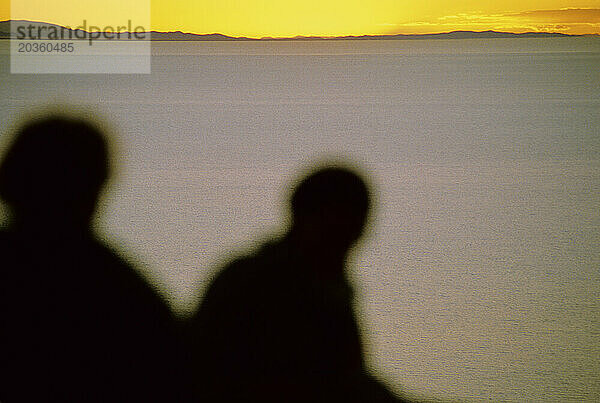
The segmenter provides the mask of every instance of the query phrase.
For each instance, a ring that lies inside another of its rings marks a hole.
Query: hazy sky
[[[431,0],[426,2],[399,0],[260,0],[256,1],[226,0],[106,0],[102,1],[78,0],[65,0],[58,2],[50,2],[46,0],[12,0],[12,8],[8,0],[1,0],[0,5],[0,19],[25,19],[50,22],[72,26],[80,25],[84,19],[90,24],[119,26],[131,19],[143,21],[147,25],[147,15],[151,15],[151,29],[163,31],[178,30],[197,33],[221,33],[229,35],[259,37],[270,36],[321,35],[343,35],[444,32],[455,30],[496,30],[516,32],[535,31],[545,31],[571,33],[600,33],[600,0],[510,0],[506,1],[490,0]]]

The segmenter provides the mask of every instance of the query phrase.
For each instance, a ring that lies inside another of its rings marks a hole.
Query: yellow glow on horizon
[[[0,6],[0,20],[13,19],[24,19],[48,22],[71,26],[80,25],[83,20],[93,21],[97,24],[116,25],[127,21],[128,15],[135,15],[136,9],[132,4],[151,4],[152,30],[163,31],[181,31],[195,33],[220,33],[232,36],[263,37],[291,37],[299,35],[330,36],[376,34],[449,32],[455,30],[492,30],[516,32],[539,31],[572,33],[600,33],[600,0],[510,0],[501,2],[486,0],[458,0],[451,2],[436,0],[421,3],[403,0],[381,0],[370,2],[359,0],[262,0],[252,1],[230,0],[150,0],[138,0],[128,1],[106,0],[101,3],[84,0],[66,0],[48,5],[47,0],[13,0],[13,10],[9,9],[9,1],[3,0]]]

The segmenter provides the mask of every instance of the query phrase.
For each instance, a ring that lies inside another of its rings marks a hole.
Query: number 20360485
[[[32,43],[28,42],[26,43],[19,43],[17,51],[19,53],[73,53],[74,49],[73,43],[62,42],[58,43],[46,42],[36,42]]]

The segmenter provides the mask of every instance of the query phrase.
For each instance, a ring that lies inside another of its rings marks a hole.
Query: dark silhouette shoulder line
[[[246,401],[257,402],[393,402],[401,401],[367,373],[358,329],[352,309],[352,289],[345,276],[345,261],[349,250],[361,236],[371,204],[370,192],[362,177],[347,168],[333,166],[319,169],[302,180],[295,188],[290,199],[292,225],[282,238],[265,244],[254,254],[236,260],[224,268],[210,286],[191,324],[190,345],[196,360],[196,379],[200,386],[199,393],[209,401],[220,402]]]
[[[131,266],[96,238],[90,225],[99,193],[109,174],[109,159],[107,143],[103,133],[87,121],[61,116],[44,116],[27,123],[16,135],[0,165],[0,196],[10,209],[11,218],[8,227],[0,231],[0,374],[0,402],[61,401],[165,401],[181,392],[176,374],[179,367],[175,324],[168,308],[158,295]]]

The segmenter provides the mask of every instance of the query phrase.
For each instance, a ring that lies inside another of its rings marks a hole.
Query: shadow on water
[[[28,121],[15,135],[0,165],[0,195],[10,211],[9,223],[0,232],[0,374],[0,401],[168,401],[184,391],[181,379],[176,325],[167,306],[154,290],[148,286],[132,266],[97,239],[91,228],[91,221],[101,189],[109,176],[109,153],[105,135],[91,123],[74,117],[45,115]]]
[[[358,328],[352,308],[353,291],[345,275],[345,263],[348,252],[361,236],[370,209],[371,197],[367,184],[357,173],[345,167],[329,165],[315,171],[303,179],[294,189],[290,201],[292,219],[290,229],[280,238],[266,243],[254,254],[237,259],[222,269],[210,286],[190,324],[189,344],[193,352],[199,396],[214,402],[249,401],[256,402],[403,402],[367,372]]]

